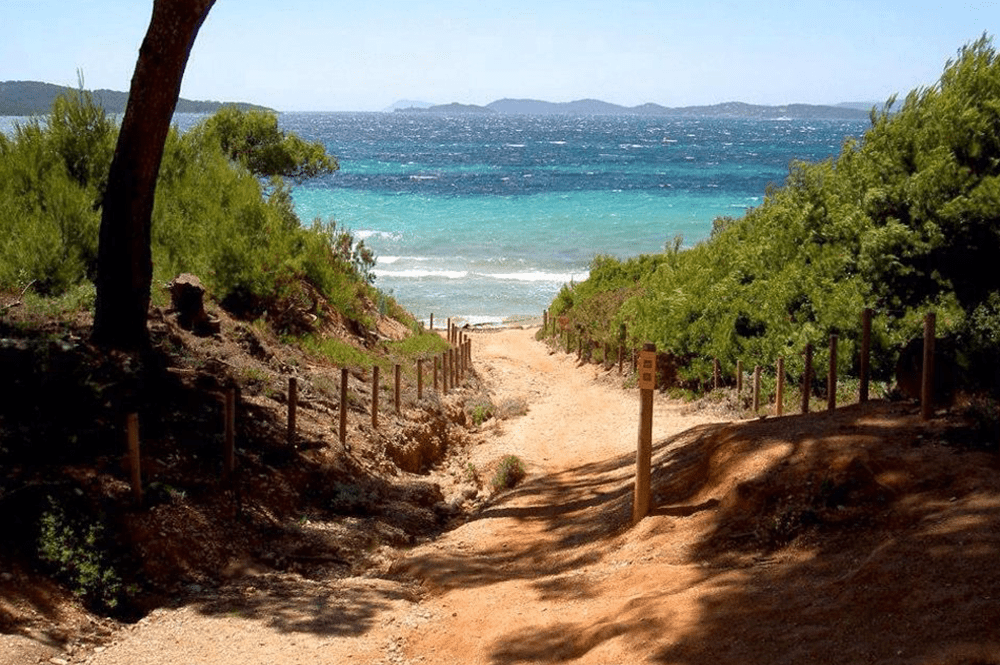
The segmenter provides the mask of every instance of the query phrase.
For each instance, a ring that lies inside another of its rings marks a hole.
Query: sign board
[[[640,351],[638,365],[638,387],[642,390],[654,390],[656,386],[656,351]]]

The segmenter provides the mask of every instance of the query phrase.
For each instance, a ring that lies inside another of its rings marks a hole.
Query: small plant
[[[473,463],[469,462],[466,466],[463,478],[465,482],[471,483],[477,487],[481,487],[481,479],[477,468]]]
[[[518,397],[504,399],[496,409],[496,417],[502,420],[525,415],[528,413],[529,407],[528,403],[524,398]]]
[[[501,461],[490,483],[494,492],[513,488],[526,477],[526,470],[522,461],[514,455],[507,455]]]
[[[110,609],[117,607],[122,590],[121,580],[114,568],[108,563],[102,525],[98,523],[75,523],[69,519],[59,504],[49,497],[49,509],[41,515],[38,543],[38,553],[41,560],[53,567],[57,577],[70,586],[74,595],[87,602]]]
[[[490,419],[494,415],[493,410],[493,404],[489,402],[479,402],[472,405],[469,411],[469,415],[474,425],[477,427],[481,426],[485,421]]]

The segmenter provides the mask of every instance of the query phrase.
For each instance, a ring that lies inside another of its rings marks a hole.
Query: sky
[[[217,0],[194,44],[180,96],[190,99],[252,102],[284,111],[379,111],[400,100],[484,105],[500,98],[530,98],[558,102],[592,98],[629,106],[651,102],[673,107],[737,101],[758,104],[877,102],[936,82],[949,59],[979,36],[1000,32],[1000,1],[840,0],[601,0],[385,0],[347,3],[328,0]],[[80,71],[89,89],[127,90],[152,8],[151,0],[0,0],[0,80],[31,80],[76,86]]]

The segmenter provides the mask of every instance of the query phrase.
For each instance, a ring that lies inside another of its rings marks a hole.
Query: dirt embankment
[[[494,402],[528,405],[524,416],[486,423],[474,437],[466,459],[447,473],[485,477],[501,456],[514,453],[527,463],[528,478],[514,490],[494,496],[438,538],[379,547],[379,563],[356,575],[297,575],[256,565],[235,571],[228,585],[196,590],[116,634],[104,646],[58,657],[103,665],[171,663],[645,663],[839,663],[1000,664],[1000,474],[995,440],[946,417],[924,424],[911,406],[878,402],[812,415],[729,423],[707,410],[657,398],[654,417],[654,513],[636,526],[629,524],[638,405],[634,391],[623,391],[615,374],[548,351],[527,329],[474,333],[474,363]],[[333,521],[314,528],[339,529]]]

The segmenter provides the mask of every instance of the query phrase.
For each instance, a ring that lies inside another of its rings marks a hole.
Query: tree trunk
[[[110,171],[103,207],[99,241],[93,338],[96,343],[117,349],[139,349],[148,342],[147,318],[152,277],[151,242],[151,220],[157,176],[188,58],[196,36],[215,0],[154,0],[152,17],[140,51],[132,80],[128,102]]]

